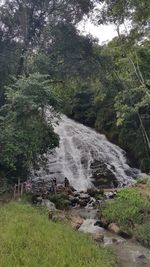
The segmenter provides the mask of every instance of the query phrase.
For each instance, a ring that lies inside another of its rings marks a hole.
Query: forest
[[[33,267],[131,267],[150,266],[150,143],[150,5],[149,0],[0,0],[0,7],[0,242],[0,267],[14,267],[18,266]],[[112,25],[115,29],[116,36],[103,43],[92,34],[85,34],[80,30],[83,23],[86,29],[88,22],[99,30],[99,36],[104,34],[100,26]]]
[[[0,7],[0,140],[0,162],[1,176],[6,181],[13,183],[18,175],[23,179],[27,177],[31,164],[36,166],[39,156],[48,150],[59,145],[59,137],[54,133],[52,125],[47,125],[45,117],[45,107],[50,104],[56,111],[64,113],[75,120],[93,128],[107,136],[109,140],[117,144],[127,152],[135,166],[148,173],[150,164],[150,53],[149,30],[149,6],[147,0],[137,1],[114,1],[70,0],[66,1],[34,0],[5,0]],[[116,27],[117,35],[114,39],[102,45],[90,35],[84,36],[80,33],[77,26],[87,16],[97,25],[113,23]],[[124,25],[124,32],[120,32],[120,27]],[[99,10],[96,4],[103,4]],[[129,23],[130,27],[125,26]]]

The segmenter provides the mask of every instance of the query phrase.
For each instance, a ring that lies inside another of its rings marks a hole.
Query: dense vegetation
[[[149,25],[149,3],[145,0],[140,1],[140,5],[137,1],[106,1],[78,0],[74,1],[26,0],[4,0],[0,7],[0,130],[0,161],[1,177],[6,177],[10,182],[19,175],[23,180],[27,177],[29,166],[38,164],[39,156],[59,144],[59,138],[54,132],[51,123],[47,124],[45,117],[46,106],[51,105],[57,110],[65,113],[71,117],[104,133],[113,141],[128,151],[138,166],[144,171],[149,171],[150,161],[150,68],[150,46],[148,33]],[[107,44],[101,46],[90,36],[81,36],[76,27],[85,15],[91,15],[96,24],[113,22],[117,27],[118,36]],[[125,29],[124,33],[120,33],[120,26],[124,25],[130,20],[130,30]],[[95,3],[103,3],[103,9],[95,8]]]
[[[64,267],[68,266],[77,267],[93,267],[97,266],[102,267],[111,267],[116,266],[114,257],[108,249],[104,249],[98,246],[87,237],[74,231],[67,225],[63,225],[49,221],[46,212],[41,212],[30,206],[25,204],[20,204],[12,203],[2,207],[0,217],[0,234],[1,238],[0,255],[1,260],[0,267],[10,266],[13,267],[20,266],[37,267],[41,266],[58,267]]]
[[[118,193],[118,194],[115,200],[105,203],[103,207],[101,207],[101,217],[103,217],[111,223],[116,222],[120,228],[120,232],[124,232],[130,236],[135,236],[138,241],[139,241],[146,246],[150,247],[150,236],[149,232],[150,226],[150,196],[146,194],[141,194],[139,190],[134,188],[126,189]]]

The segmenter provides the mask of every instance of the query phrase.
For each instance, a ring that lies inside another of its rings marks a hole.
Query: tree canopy
[[[6,176],[14,177],[18,175],[25,176],[32,165],[38,162],[40,155],[59,145],[59,138],[53,131],[52,123],[47,123],[45,113],[47,105],[51,105],[56,111],[60,111],[77,120],[106,134],[109,139],[124,148],[132,157],[136,165],[144,171],[149,171],[150,157],[150,70],[149,15],[149,3],[145,0],[139,2],[134,0],[124,1],[118,1],[66,0],[62,1],[58,0],[5,0],[0,7],[0,128],[0,166]],[[115,23],[119,35],[108,43],[101,46],[92,36],[82,36],[77,29],[77,25],[84,17],[92,14],[94,9],[95,24]],[[124,34],[120,32],[120,27],[123,23],[125,28]],[[97,4],[102,4],[99,10]]]

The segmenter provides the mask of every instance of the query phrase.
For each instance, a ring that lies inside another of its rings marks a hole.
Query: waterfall
[[[40,177],[47,181],[51,180],[52,178],[56,177],[59,182],[63,181],[66,176],[69,180],[71,185],[78,190],[85,190],[93,185],[94,182],[97,178],[100,182],[102,178],[104,180],[109,180],[110,185],[112,181],[118,181],[118,186],[127,185],[134,183],[134,178],[140,174],[139,170],[131,168],[127,163],[125,152],[119,147],[111,143],[107,139],[104,135],[98,133],[94,130],[70,119],[63,114],[60,119],[59,124],[55,124],[54,128],[55,132],[59,135],[60,139],[60,146],[52,151],[48,152],[46,156],[47,160],[46,165],[35,172],[35,180],[40,178]],[[49,111],[47,111],[47,120],[51,117]]]

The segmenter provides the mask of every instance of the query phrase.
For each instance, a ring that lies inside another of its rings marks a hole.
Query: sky
[[[78,28],[82,34],[90,34],[94,37],[98,38],[100,44],[107,42],[111,40],[116,36],[117,36],[117,33],[115,29],[115,26],[111,25],[102,25],[96,26],[88,20],[85,22],[80,23],[79,27]]]
[[[117,36],[117,33],[115,29],[115,26],[111,25],[101,25],[97,26],[93,24],[90,20],[89,18],[88,20],[84,21],[79,24],[78,29],[79,29],[81,33],[85,35],[90,34],[94,37],[98,38],[99,42],[99,44],[102,44],[111,40],[116,36]],[[0,5],[2,4],[4,0],[0,0]],[[95,6],[97,7],[100,8],[100,5]]]

